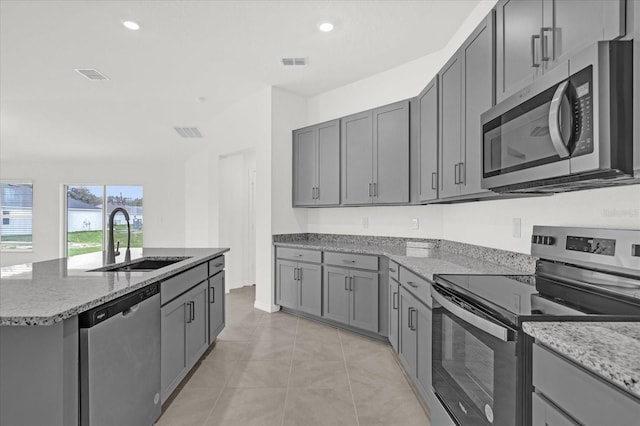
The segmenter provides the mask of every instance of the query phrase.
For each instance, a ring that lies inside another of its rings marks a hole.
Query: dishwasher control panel
[[[126,315],[130,312],[135,311],[136,305],[153,296],[160,293],[160,283],[154,283],[143,288],[94,308],[80,314],[79,319],[80,328],[89,328],[98,324],[113,316],[120,314]]]

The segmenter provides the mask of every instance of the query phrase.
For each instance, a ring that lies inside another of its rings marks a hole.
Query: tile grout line
[[[353,405],[355,414],[356,422],[356,426],[360,426],[358,413],[352,388],[351,382],[347,365],[346,358],[342,341],[342,334],[338,328],[338,333],[343,359],[346,374]]]
[[[288,396],[289,392],[290,382],[292,374],[293,362],[296,342],[297,338],[298,330],[299,319],[296,317],[296,327],[291,355],[290,367],[285,394],[285,399],[283,407],[283,411],[282,415],[281,426],[284,426],[285,417],[287,405]]]

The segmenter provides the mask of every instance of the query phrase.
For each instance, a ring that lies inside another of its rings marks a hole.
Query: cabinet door
[[[340,123],[338,119],[334,121],[317,126],[317,147],[318,161],[317,168],[318,172],[317,185],[317,189],[315,205],[336,205],[340,203]]]
[[[416,306],[415,299],[404,289],[400,288],[400,295],[399,336],[400,340],[399,345],[399,356],[403,362],[408,373],[412,378],[416,378],[417,343],[417,338],[413,323],[416,314],[412,313]]]
[[[378,311],[379,291],[379,277],[377,272],[371,272],[352,270],[350,272],[350,320],[349,322],[352,326],[357,327],[377,333],[379,328],[378,319],[379,309]]]
[[[424,202],[437,199],[438,195],[437,187],[438,185],[437,170],[438,162],[438,77],[436,76],[426,87],[421,93],[418,98],[419,110],[419,132],[420,166],[419,201]]]
[[[625,32],[625,13],[624,0],[592,0],[588,1],[576,0],[544,0],[544,27],[550,29],[544,32],[543,51],[550,60],[542,62],[546,68],[552,68],[556,64],[568,60],[573,54],[594,43],[603,39],[610,40],[623,36]]]
[[[300,310],[314,315],[320,316],[322,312],[321,310],[322,298],[322,279],[321,266],[312,264],[298,263],[299,277],[298,283],[299,299],[298,301]]]
[[[537,74],[541,73],[540,36],[542,25],[542,0],[502,0],[496,7],[497,19],[496,34],[497,38],[496,67],[496,101],[499,102],[531,83]]]
[[[187,338],[186,329],[187,313],[185,297],[179,297],[161,308],[161,399],[164,402],[186,374],[187,364],[186,342]]]
[[[372,202],[373,166],[372,111],[360,113],[341,119],[341,139],[342,143],[341,170],[341,191],[343,204],[368,204]]]
[[[429,395],[432,384],[432,329],[432,310],[424,305],[418,303],[417,307],[417,314],[413,314],[416,319],[417,347],[416,370],[417,382],[423,395]]]
[[[201,283],[188,292],[190,308],[187,306],[187,314],[191,315],[190,320],[187,321],[187,364],[188,368],[194,365],[206,350],[208,346],[208,325],[209,323],[208,310],[209,301],[208,296],[208,280]]]
[[[373,132],[374,154],[373,163],[374,203],[409,203],[409,195],[409,101],[403,101],[375,109],[373,113]]]
[[[398,346],[399,339],[398,332],[398,327],[399,321],[398,317],[399,313],[399,285],[395,280],[390,278],[389,281],[389,340],[393,348],[397,353],[399,349]]]
[[[217,336],[223,329],[225,325],[225,272],[223,271],[208,279],[209,281],[209,345],[213,343]]]
[[[461,99],[462,95],[461,86],[462,82],[461,73],[461,62],[457,53],[445,66],[439,75],[440,79],[440,167],[440,188],[439,197],[444,198],[459,195],[460,189],[458,172],[461,154],[461,140],[462,136],[461,125]]]
[[[296,309],[298,308],[298,286],[296,278],[297,274],[296,270],[297,266],[296,262],[282,260],[278,260],[276,265],[277,267],[276,275],[277,285],[276,289],[277,293],[276,298],[278,304],[285,307]]]
[[[532,392],[532,426],[577,426],[578,424],[570,419],[557,409],[539,396],[538,394]]]
[[[346,324],[349,324],[349,308],[348,271],[342,268],[338,268],[326,266],[324,267],[323,282],[323,316],[330,319]]]
[[[462,194],[475,194],[488,191],[481,188],[482,170],[482,137],[481,114],[490,109],[493,104],[493,97],[494,89],[493,66],[492,62],[494,41],[493,18],[493,11],[490,14],[468,39],[461,50],[463,70],[463,126],[464,132],[462,158],[459,172]]]
[[[315,201],[314,194],[314,189],[316,185],[316,166],[317,162],[316,151],[316,131],[314,127],[297,130],[293,132],[294,143],[293,148],[294,186],[294,206],[298,206],[313,205]]]

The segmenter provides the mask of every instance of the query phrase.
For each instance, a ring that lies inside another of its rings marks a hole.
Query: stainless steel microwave
[[[640,175],[639,147],[634,148],[633,125],[633,53],[631,41],[611,41],[594,44],[566,62],[552,69],[528,87],[500,103],[481,116],[483,138],[482,143],[483,166],[482,187],[497,192],[529,192],[534,193],[557,192],[638,182]]]

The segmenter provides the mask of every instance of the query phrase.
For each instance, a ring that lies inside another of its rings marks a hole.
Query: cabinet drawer
[[[402,285],[419,299],[423,303],[432,308],[431,291],[431,286],[429,282],[403,267],[399,267],[399,280]]]
[[[208,268],[208,276],[212,276],[223,270],[225,266],[225,260],[224,256],[220,256],[213,259],[208,262],[209,267]]]
[[[378,257],[376,256],[344,253],[329,252],[325,252],[325,264],[362,269],[378,270]]]
[[[161,303],[163,305],[198,284],[207,279],[208,275],[208,263],[203,263],[161,282]]]
[[[277,258],[308,262],[321,263],[321,252],[316,250],[308,250],[304,249],[277,247]]]
[[[626,426],[637,425],[640,414],[640,402],[613,386],[608,384],[570,362],[554,354],[534,343],[533,348],[533,383],[536,393],[540,393],[582,424],[589,425],[611,425]]]
[[[393,280],[399,281],[399,270],[400,268],[398,264],[393,261],[389,260],[389,277],[395,279]]]

